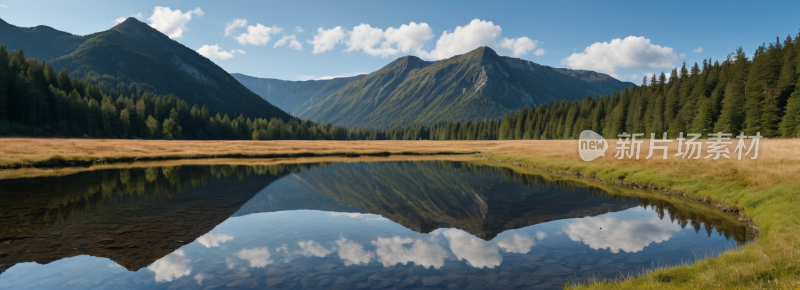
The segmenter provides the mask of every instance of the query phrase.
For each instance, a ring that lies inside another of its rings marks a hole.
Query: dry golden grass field
[[[721,209],[739,211],[742,218],[749,218],[761,230],[758,239],[739,249],[726,252],[718,257],[699,260],[690,265],[664,268],[619,281],[598,281],[569,287],[643,289],[657,288],[684,289],[800,289],[800,140],[761,140],[759,158],[739,160],[732,154],[733,159],[706,160],[704,151],[700,160],[676,158],[677,142],[671,144],[668,160],[661,160],[661,151],[656,151],[655,157],[647,160],[649,139],[644,140],[639,159],[614,159],[616,140],[609,140],[610,145],[605,157],[589,162],[579,160],[577,140],[527,141],[169,141],[34,138],[0,138],[0,169],[0,178],[12,178],[69,174],[77,171],[130,165],[132,160],[146,160],[156,162],[208,164],[212,163],[245,164],[279,162],[312,162],[321,156],[332,161],[361,161],[442,158],[433,156],[365,156],[353,158],[344,155],[399,153],[412,154],[469,153],[465,155],[450,155],[448,159],[470,159],[476,156],[529,165],[534,167],[617,183],[634,183],[683,194],[692,199],[717,205]],[[70,164],[94,165],[90,167],[69,167]],[[194,160],[177,161],[187,157]],[[218,158],[212,160],[198,158]]]

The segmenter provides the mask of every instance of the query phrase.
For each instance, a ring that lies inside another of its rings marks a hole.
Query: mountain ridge
[[[278,81],[270,79],[261,79],[238,74],[232,74],[251,90],[285,110],[300,117],[317,122],[352,127],[369,127],[376,128],[401,125],[430,125],[443,122],[500,118],[506,113],[518,110],[525,106],[530,106],[568,99],[581,99],[587,94],[598,95],[610,93],[633,85],[615,79],[608,75],[591,71],[554,68],[515,58],[501,56],[489,47],[481,47],[467,53],[438,61],[426,61],[414,56],[400,57],[375,72],[364,75],[326,81],[337,84],[323,90],[305,87],[290,94],[283,93],[286,87],[303,87],[304,82]],[[315,81],[316,87],[329,85],[324,81]],[[269,91],[264,89],[266,82],[271,86]],[[330,92],[334,87],[339,87],[337,91]]]

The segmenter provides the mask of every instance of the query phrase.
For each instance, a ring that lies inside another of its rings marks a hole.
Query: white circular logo
[[[600,157],[604,157],[606,151],[608,147],[608,142],[599,134],[593,131],[589,130],[583,130],[579,136],[579,141],[578,148],[579,154],[582,160],[587,161],[591,161]]]

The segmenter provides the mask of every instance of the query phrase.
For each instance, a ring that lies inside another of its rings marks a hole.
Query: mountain
[[[434,124],[439,122],[493,118],[500,118],[506,113],[521,109],[524,105],[531,106],[565,100],[581,99],[587,94],[598,95],[633,86],[632,83],[619,81],[607,75],[591,71],[554,68],[515,58],[499,56],[491,48],[482,47],[465,54],[434,62],[425,61],[415,56],[403,57],[368,75],[322,81],[291,82],[267,79],[257,79],[238,74],[233,75],[246,86],[269,101],[298,116],[318,122],[351,127],[362,126],[377,128],[395,125],[418,124]]]
[[[360,76],[352,77],[336,78],[328,80],[289,81],[265,78],[258,78],[236,73],[230,74],[246,87],[260,96],[272,104],[288,112],[293,115],[297,115],[301,114],[312,106],[316,102],[325,98],[354,80]]]
[[[289,116],[286,112],[272,105],[246,88],[229,74],[210,60],[202,56],[195,51],[175,41],[148,25],[134,18],[130,18],[106,31],[83,36],[74,35],[45,26],[26,28],[17,27],[0,20],[0,44],[6,45],[9,50],[23,50],[28,56],[47,61],[58,71],[65,69],[74,77],[82,78],[93,72],[109,75],[127,83],[140,83],[152,86],[154,94],[174,94],[192,104],[207,105],[211,111],[218,111],[231,114],[243,113],[249,117],[260,117],[267,118],[276,117],[288,120]]]

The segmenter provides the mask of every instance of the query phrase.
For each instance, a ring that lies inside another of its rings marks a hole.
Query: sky
[[[501,55],[515,57],[554,67],[591,70],[609,74],[621,80],[640,84],[643,76],[668,72],[685,61],[690,65],[704,59],[723,60],[741,45],[750,56],[759,45],[798,34],[800,26],[800,1],[729,1],[713,3],[709,1],[438,1],[237,1],[70,1],[0,0],[0,18],[14,25],[25,27],[45,25],[73,34],[84,35],[109,29],[126,17],[135,17],[212,60],[228,72],[266,78],[289,80],[322,79],[368,73],[379,69],[399,57],[413,55],[433,61],[464,53],[481,46],[489,46]]]

